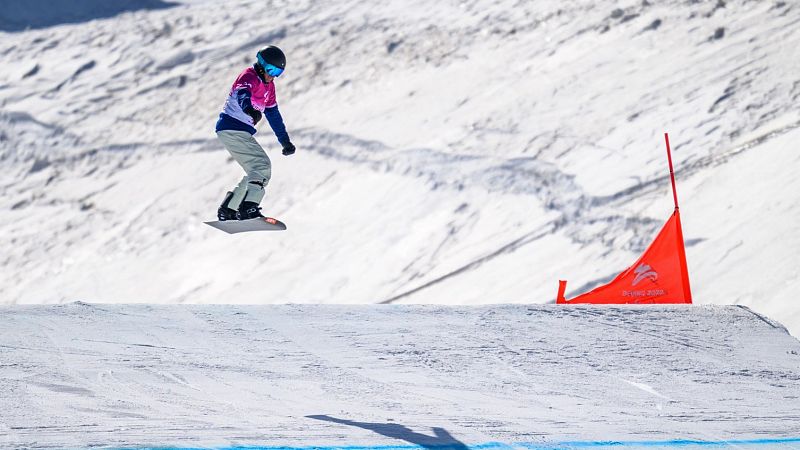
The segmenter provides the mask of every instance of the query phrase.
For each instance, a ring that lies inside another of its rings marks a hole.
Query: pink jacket
[[[253,108],[263,112],[265,108],[271,108],[277,106],[274,82],[266,83],[262,82],[253,67],[248,67],[235,80],[227,98],[222,112],[227,115],[240,121],[252,126],[254,125],[251,117],[243,111],[240,101],[237,95],[238,91],[242,89],[246,89],[251,93],[250,102]]]

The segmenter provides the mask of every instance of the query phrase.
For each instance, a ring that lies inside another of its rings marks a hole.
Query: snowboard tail
[[[267,217],[252,218],[254,219],[240,220],[212,221],[203,223],[223,231],[229,234],[233,234],[252,231],[281,231],[287,229],[286,225],[278,219]]]

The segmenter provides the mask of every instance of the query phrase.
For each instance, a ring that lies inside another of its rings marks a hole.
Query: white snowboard
[[[276,219],[268,217],[264,217],[260,218],[241,220],[213,221],[203,223],[218,229],[230,234],[252,231],[279,231],[287,229],[286,225],[282,222]]]

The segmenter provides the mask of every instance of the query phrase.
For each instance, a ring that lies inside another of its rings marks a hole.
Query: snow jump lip
[[[588,449],[622,448],[628,449],[717,448],[726,448],[749,449],[753,448],[788,449],[800,449],[800,437],[779,438],[742,439],[728,440],[700,440],[682,439],[647,441],[618,441],[614,440],[582,441],[569,441],[546,443],[521,442],[508,444],[497,442],[491,442],[476,444],[459,444],[453,443],[437,445],[385,445],[369,446],[365,445],[351,446],[344,445],[334,446],[255,446],[211,447],[216,450],[405,450],[428,449],[441,450],[458,449],[493,450],[497,449],[552,450],[590,448]],[[118,450],[195,450],[192,447],[127,447]]]
[[[797,366],[800,343],[781,327],[746,309],[730,306],[686,306],[564,307],[553,305],[438,306],[434,305],[179,305],[74,303],[59,305],[17,305],[0,307],[0,403],[7,406],[0,415],[0,447],[105,448],[179,450],[214,448],[221,450],[350,450],[483,449],[487,450],[736,448],[747,449],[800,449],[796,396],[800,389]]]

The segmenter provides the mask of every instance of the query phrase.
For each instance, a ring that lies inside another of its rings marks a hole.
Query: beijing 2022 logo
[[[640,264],[635,270],[636,276],[632,283],[632,286],[635,286],[639,283],[645,279],[649,279],[655,283],[658,278],[658,273],[654,270],[649,265],[645,264]]]

